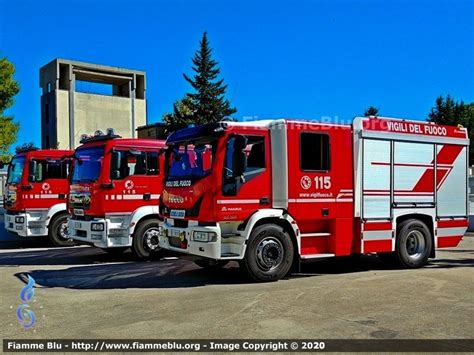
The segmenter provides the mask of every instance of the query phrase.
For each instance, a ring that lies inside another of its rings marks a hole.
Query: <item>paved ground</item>
[[[188,261],[169,259],[152,262],[135,262],[129,253],[119,257],[112,257],[91,247],[51,248],[44,242],[6,241],[0,242],[0,338],[77,338],[260,338],[419,338],[474,338],[474,236],[465,237],[459,248],[438,252],[438,259],[423,269],[406,271],[385,269],[375,257],[321,261],[304,266],[302,275],[295,275],[275,283],[263,284],[250,284],[234,263],[211,275]],[[34,330],[25,331],[19,325],[14,311],[20,303],[19,293],[28,274],[33,276],[37,283],[35,301],[29,304],[39,318]],[[4,227],[0,224],[0,235]]]

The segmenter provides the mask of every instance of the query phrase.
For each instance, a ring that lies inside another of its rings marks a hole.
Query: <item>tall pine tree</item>
[[[364,116],[366,117],[373,116],[377,116],[379,111],[377,107],[373,106],[369,106],[364,112]]]
[[[185,98],[178,101],[174,106],[173,116],[167,115],[166,123],[171,126],[180,126],[192,123],[197,124],[201,124],[213,122],[217,122],[228,116],[234,114],[237,110],[231,106],[230,102],[225,98],[226,86],[223,79],[217,79],[220,73],[220,69],[217,62],[212,57],[212,50],[209,43],[206,32],[204,32],[199,48],[192,59],[193,65],[192,69],[195,73],[193,77],[183,74],[184,78],[193,88],[194,92],[186,94]]]
[[[13,121],[13,117],[5,114],[5,111],[14,104],[14,96],[19,92],[20,88],[19,83],[14,79],[15,67],[7,58],[3,57],[0,60],[0,161],[6,162],[10,159],[9,149],[16,140],[19,129],[19,124]]]
[[[437,97],[435,104],[428,116],[428,121],[444,125],[457,125],[459,124],[467,128],[468,133],[470,140],[471,148],[474,144],[474,102],[468,103],[463,102],[462,100],[458,102],[449,95],[445,98],[442,96]],[[474,165],[474,149],[469,149],[469,165]]]

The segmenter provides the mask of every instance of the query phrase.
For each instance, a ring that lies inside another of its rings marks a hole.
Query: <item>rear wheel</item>
[[[153,258],[158,256],[161,249],[159,246],[159,225],[160,221],[157,219],[148,219],[138,225],[136,229],[133,237],[133,241],[132,250],[136,257],[143,260]]]
[[[430,231],[426,225],[422,221],[415,219],[411,219],[404,222],[400,225],[399,231],[397,236],[395,252],[396,258],[399,264],[404,268],[418,268],[426,264],[432,249],[432,240]]]
[[[73,246],[74,242],[68,235],[68,231],[67,222],[68,216],[65,214],[63,214],[58,216],[53,218],[53,219],[50,223],[48,231],[48,236],[51,242],[54,246],[61,247]]]
[[[247,273],[253,280],[263,282],[276,281],[287,275],[291,268],[294,256],[294,249],[293,244],[289,235],[282,227],[272,224],[267,224],[256,227],[252,232],[247,247],[244,259],[241,261],[241,265]]]

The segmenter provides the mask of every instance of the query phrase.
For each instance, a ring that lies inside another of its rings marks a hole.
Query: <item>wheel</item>
[[[135,231],[133,238],[132,250],[136,257],[143,260],[149,259],[157,256],[161,249],[159,246],[159,219],[148,219],[138,225]]]
[[[65,213],[54,218],[50,223],[48,230],[48,236],[52,244],[57,247],[65,247],[74,245],[74,241],[68,237],[68,232],[67,221],[68,217]]]
[[[229,263],[229,261],[227,260],[222,260],[204,259],[197,259],[199,260],[194,260],[194,263],[199,266],[206,269],[219,269],[223,267]]]
[[[256,227],[251,233],[244,258],[241,263],[242,266],[248,275],[255,281],[276,281],[284,277],[290,270],[293,262],[294,254],[294,248],[290,236],[280,226],[272,224],[267,224]]]
[[[394,257],[399,265],[404,268],[418,268],[426,264],[427,262],[433,246],[432,241],[431,234],[427,226],[422,222],[416,219],[410,219],[401,224],[397,235],[395,252]]]
[[[129,247],[113,247],[109,248],[102,248],[100,249],[107,253],[111,255],[119,255],[125,252],[128,248]]]

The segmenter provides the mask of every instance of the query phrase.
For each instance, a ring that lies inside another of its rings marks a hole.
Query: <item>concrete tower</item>
[[[136,137],[136,127],[146,125],[146,83],[145,72],[121,68],[61,59],[55,59],[40,69],[40,87],[42,88],[41,111],[42,148],[51,148],[74,149],[79,145],[80,136],[85,133],[92,134],[97,130],[101,130],[105,132],[106,128],[114,128],[115,132],[124,137]]]

